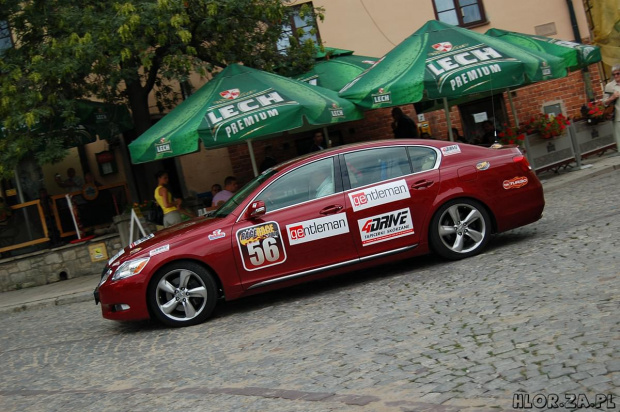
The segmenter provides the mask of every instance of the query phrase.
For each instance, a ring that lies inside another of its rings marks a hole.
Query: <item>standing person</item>
[[[411,118],[404,114],[402,110],[398,107],[394,107],[391,112],[393,120],[392,127],[395,138],[419,138],[417,124]]]
[[[233,176],[227,176],[224,182],[224,189],[216,194],[213,198],[212,203],[212,207],[218,207],[224,203],[231,198],[238,188],[238,184],[236,178]]]
[[[606,107],[614,104],[614,116],[613,125],[614,135],[618,151],[620,151],[620,64],[617,64],[612,67],[611,73],[612,71],[613,80],[605,86],[604,92],[603,103]]]
[[[323,134],[323,132],[319,130],[317,130],[314,134],[313,139],[313,143],[309,149],[309,153],[317,151],[323,150],[326,148],[325,141]]]
[[[486,146],[488,147],[494,144],[496,139],[495,128],[492,122],[488,120],[481,122],[482,134],[480,142],[480,145]]]
[[[74,168],[67,168],[67,178],[63,180],[60,175],[56,173],[55,180],[59,187],[66,188],[68,193],[78,191],[82,191],[83,181],[77,175],[76,177],[76,172]]]
[[[156,175],[157,183],[158,185],[154,193],[155,199],[162,209],[164,214],[163,223],[164,227],[168,227],[180,223],[182,219],[179,211],[182,200],[180,199],[174,199],[166,186],[169,181],[169,177],[167,171],[159,171]]]

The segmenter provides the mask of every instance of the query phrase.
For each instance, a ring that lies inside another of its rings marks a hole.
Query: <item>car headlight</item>
[[[138,274],[142,271],[151,258],[147,257],[127,261],[118,267],[112,277],[112,281],[114,281],[130,277]]]

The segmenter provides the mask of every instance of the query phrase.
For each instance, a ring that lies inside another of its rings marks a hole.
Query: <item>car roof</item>
[[[430,146],[438,149],[456,144],[463,145],[462,143],[447,141],[428,139],[383,139],[364,142],[358,142],[334,147],[315,152],[308,153],[285,161],[272,168],[278,171],[283,170],[290,166],[306,160],[310,160],[313,158],[318,158],[345,153],[355,150],[378,147],[391,146],[415,145]]]

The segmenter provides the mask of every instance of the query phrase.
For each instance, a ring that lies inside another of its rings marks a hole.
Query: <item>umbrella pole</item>
[[[518,127],[519,127],[519,122],[517,114],[513,101],[511,94],[510,89],[506,89],[509,101],[511,108],[512,113],[515,120],[515,126]]]
[[[257,167],[253,149],[252,145],[251,140],[247,140],[248,149],[252,166],[253,172],[255,177],[258,176],[258,169]]]
[[[447,98],[445,96],[443,99],[444,104],[444,108],[446,119],[448,130],[449,136],[449,140],[454,143],[454,139],[452,130],[452,126],[450,116],[450,112]]]
[[[331,140],[330,140],[328,131],[327,127],[323,127],[323,134],[325,138],[326,148],[332,147]]]

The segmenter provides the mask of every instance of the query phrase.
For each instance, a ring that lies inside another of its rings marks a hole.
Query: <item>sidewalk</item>
[[[51,284],[14,291],[0,293],[0,314],[15,312],[36,308],[90,301],[94,304],[93,292],[100,279],[100,274],[86,276],[62,281]],[[600,157],[596,156],[586,159],[582,163],[582,168],[573,167],[561,168],[558,172],[548,171],[538,175],[547,193],[590,178],[616,170],[620,170],[620,155],[612,150]]]

